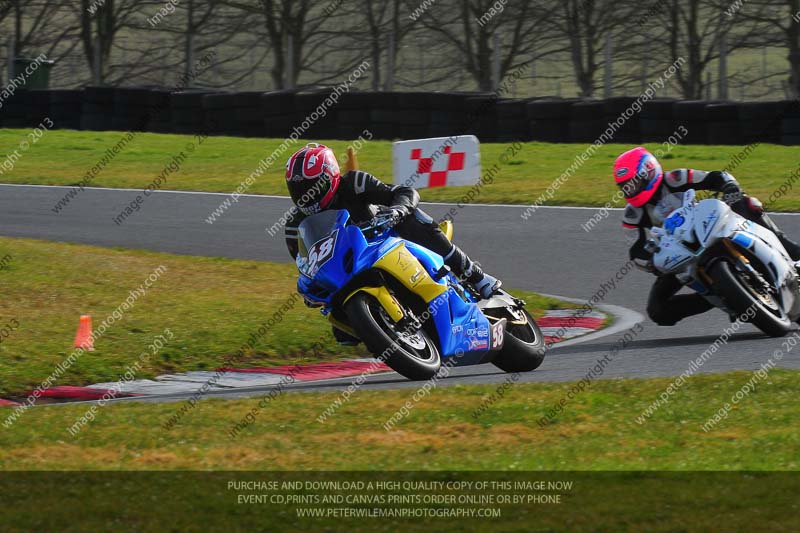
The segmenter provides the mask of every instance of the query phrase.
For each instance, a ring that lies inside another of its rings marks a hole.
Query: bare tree
[[[49,59],[57,60],[73,51],[78,45],[76,38],[78,25],[68,19],[60,20],[69,1],[66,0],[9,0],[0,3],[0,29],[5,29],[10,36],[9,41],[16,57],[37,57],[42,53]],[[53,20],[59,20],[60,24],[53,24]]]
[[[156,82],[162,81],[167,71],[173,71],[183,62],[180,54],[176,56],[171,51],[181,45],[178,36],[168,31],[169,24],[179,23],[180,17],[173,13],[169,17],[157,16],[157,24],[153,24],[151,15],[163,7],[164,3],[156,0],[82,0],[70,4],[73,15],[79,20],[79,41],[94,81],[101,84],[118,85],[132,80]]]
[[[223,0],[224,4],[234,7],[255,16],[254,25],[249,29],[265,40],[265,45],[271,56],[271,76],[274,88],[287,88],[297,86],[301,73],[310,72],[316,75],[314,82],[322,83],[339,78],[342,72],[352,70],[359,61],[354,57],[341,56],[337,62],[331,61],[332,52],[338,50],[334,43],[343,36],[336,20],[344,15],[336,10],[332,12],[325,11],[326,6],[312,0]]]
[[[731,16],[738,20],[749,20],[764,25],[763,33],[764,43],[786,48],[789,68],[788,87],[791,94],[796,98],[800,97],[800,0],[752,0],[743,5],[741,9]]]
[[[613,54],[627,59],[634,46],[629,37],[630,32],[626,25],[620,24],[620,20],[629,20],[642,8],[631,3],[623,3],[613,0],[564,0],[554,7],[554,12],[551,21],[563,40],[569,44],[569,54],[580,97],[590,97],[594,95],[598,86],[597,76],[601,68],[605,66],[605,48],[608,42],[613,48]]]
[[[67,21],[57,25],[52,23],[63,13],[65,7],[69,2],[65,0],[40,1],[34,0],[10,0],[4,5],[0,4],[0,25],[5,17],[9,18],[13,26],[12,35],[16,56],[31,55],[36,56],[43,53],[49,57],[55,49],[65,41],[70,41],[70,50],[78,44],[74,42],[76,24],[71,24]]]
[[[170,55],[160,69],[170,71],[183,70],[183,79],[191,80],[190,74],[194,68],[197,59],[213,51],[215,77],[214,81],[203,81],[205,86],[217,88],[235,87],[246,79],[251,79],[256,71],[261,68],[264,59],[268,52],[258,46],[260,39],[254,32],[248,31],[255,22],[253,15],[239,9],[230,7],[220,0],[185,0],[177,6],[176,13],[159,22],[158,26],[153,28],[146,26],[141,27],[140,31],[170,36],[182,53]],[[251,52],[256,49],[260,49],[255,62]]]
[[[371,89],[376,92],[382,88],[387,90],[391,89],[390,85],[394,77],[394,72],[398,57],[398,51],[413,28],[413,21],[405,14],[406,8],[402,0],[360,0],[352,1],[332,0],[322,11],[329,15],[340,11],[344,14],[343,21],[349,21],[350,27],[342,28],[347,40],[347,49],[359,55],[368,55],[371,67]]]
[[[725,41],[727,53],[755,46],[763,35],[763,25],[754,20],[742,20],[725,12],[732,7],[731,3],[712,0],[663,0],[664,9],[655,15],[660,23],[661,33],[654,31],[652,35],[667,42],[666,51],[668,57],[673,63],[683,57],[685,62],[675,75],[684,98],[701,99],[706,88],[705,74],[710,64],[720,58],[720,43]]]
[[[558,51],[550,15],[554,2],[535,1],[499,3],[494,0],[446,0],[437,2],[417,16],[417,20],[453,47],[457,53],[455,60],[463,63],[463,67],[475,80],[480,90],[488,91],[510,71],[522,65]]]
[[[94,0],[82,0],[74,5],[73,9],[80,22],[80,39],[86,59],[92,72],[97,73],[97,82],[104,83],[107,79],[109,71],[109,61],[115,39],[120,30],[129,25],[138,10],[142,7],[143,3],[138,0],[106,0],[101,3]]]

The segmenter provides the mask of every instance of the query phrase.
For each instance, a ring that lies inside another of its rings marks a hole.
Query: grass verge
[[[168,175],[161,188],[218,192],[232,192],[257,168],[260,160],[270,155],[284,141],[280,139],[209,137],[190,154],[186,149],[187,143],[199,141],[192,136],[140,133],[91,181],[90,186],[146,188],[181,151],[187,156],[177,173]],[[573,144],[524,143],[518,153],[500,162],[509,144],[482,144],[482,164],[484,171],[498,165],[493,181],[485,186],[467,202],[531,204],[566,170],[587,145]],[[124,134],[117,132],[86,132],[55,130],[49,132],[17,161],[13,169],[3,174],[0,181],[12,183],[63,185],[76,185],[85,175]],[[611,175],[612,164],[617,155],[632,146],[620,144],[602,146],[545,204],[549,205],[602,206],[612,199],[616,191]],[[767,203],[771,196],[798,167],[796,146],[758,145],[733,171],[748,192]],[[710,170],[725,168],[742,148],[731,146],[687,146],[675,147],[660,159],[666,168],[689,167]],[[362,168],[389,182],[392,170],[391,141],[368,141],[357,155]],[[282,165],[294,149],[300,146],[299,142],[277,157],[275,164],[259,177],[247,192],[263,194],[286,194]],[[422,191],[423,200],[459,202],[463,199],[470,187],[449,187]],[[26,130],[0,129],[0,143],[9,153],[27,134]],[[767,206],[772,210],[800,211],[800,195],[788,194]],[[323,141],[341,155],[349,143],[343,141]],[[657,142],[647,146],[654,150],[662,147]]]
[[[187,420],[167,431],[160,426],[175,410],[178,404],[115,403],[99,409],[95,420],[73,438],[65,429],[88,410],[85,404],[32,409],[11,430],[4,430],[0,458],[1,470],[118,470],[367,470],[371,471],[420,470],[797,470],[800,465],[800,435],[795,429],[800,410],[800,371],[774,369],[755,391],[740,401],[725,420],[707,433],[700,427],[750,379],[750,372],[694,376],[643,425],[635,419],[671,383],[671,379],[600,380],[570,400],[552,424],[540,427],[537,422],[569,391],[571,383],[517,383],[477,417],[474,413],[496,390],[498,385],[482,385],[435,387],[417,402],[412,401],[416,389],[358,391],[324,424],[316,419],[340,393],[284,393],[266,404],[253,423],[232,438],[227,431],[261,401],[257,398],[233,401],[211,400],[200,402]],[[408,416],[387,432],[382,425],[407,401],[414,403]]]
[[[140,369],[135,377],[146,378],[166,373],[215,369],[232,356],[285,304],[293,306],[236,361],[237,366],[261,366],[367,356],[363,347],[341,348],[334,342],[328,324],[317,310],[306,308],[296,294],[296,267],[292,264],[195,257],[0,237],[0,258],[4,258],[0,272],[0,329],[0,396],[22,392],[42,383],[69,354],[80,314],[91,314],[96,332],[104,320],[119,310],[122,316],[111,324],[95,344],[96,351],[83,354],[57,383],[73,385],[115,381],[146,351],[153,339],[168,327],[175,337]],[[546,309],[563,307],[562,302],[530,293],[518,292],[538,316]],[[128,309],[119,307],[161,266],[164,272]]]

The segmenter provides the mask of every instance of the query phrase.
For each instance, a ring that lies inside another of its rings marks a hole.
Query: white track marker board
[[[473,185],[479,183],[481,174],[479,140],[474,135],[433,138],[402,141],[393,144],[393,184],[418,188]]]

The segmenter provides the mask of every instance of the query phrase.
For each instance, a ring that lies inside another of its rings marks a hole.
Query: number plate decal
[[[497,350],[502,348],[504,341],[505,328],[506,324],[506,319],[502,319],[491,326],[491,350]]]
[[[332,257],[338,233],[338,229],[327,237],[317,242],[309,249],[308,260],[306,267],[306,275],[310,277],[314,277],[321,267]]]

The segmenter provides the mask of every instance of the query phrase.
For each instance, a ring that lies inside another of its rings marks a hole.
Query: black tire
[[[440,354],[436,345],[422,328],[404,340],[400,332],[395,330],[394,324],[375,298],[360,291],[345,306],[345,311],[353,328],[372,354],[378,357],[384,357],[387,365],[410,380],[427,380],[434,376],[441,366]],[[415,348],[408,343],[413,342],[421,347]]]
[[[546,349],[543,335],[538,325],[528,312],[523,309],[524,323],[507,321],[503,347],[492,362],[495,366],[508,373],[533,371],[541,365],[545,357]]]
[[[765,303],[748,284],[740,279],[739,275],[727,261],[721,260],[712,265],[709,274],[713,280],[716,293],[724,300],[729,308],[738,316],[742,316],[754,305],[755,313],[750,322],[766,334],[773,337],[784,337],[789,331],[793,321],[776,305],[769,307]]]

